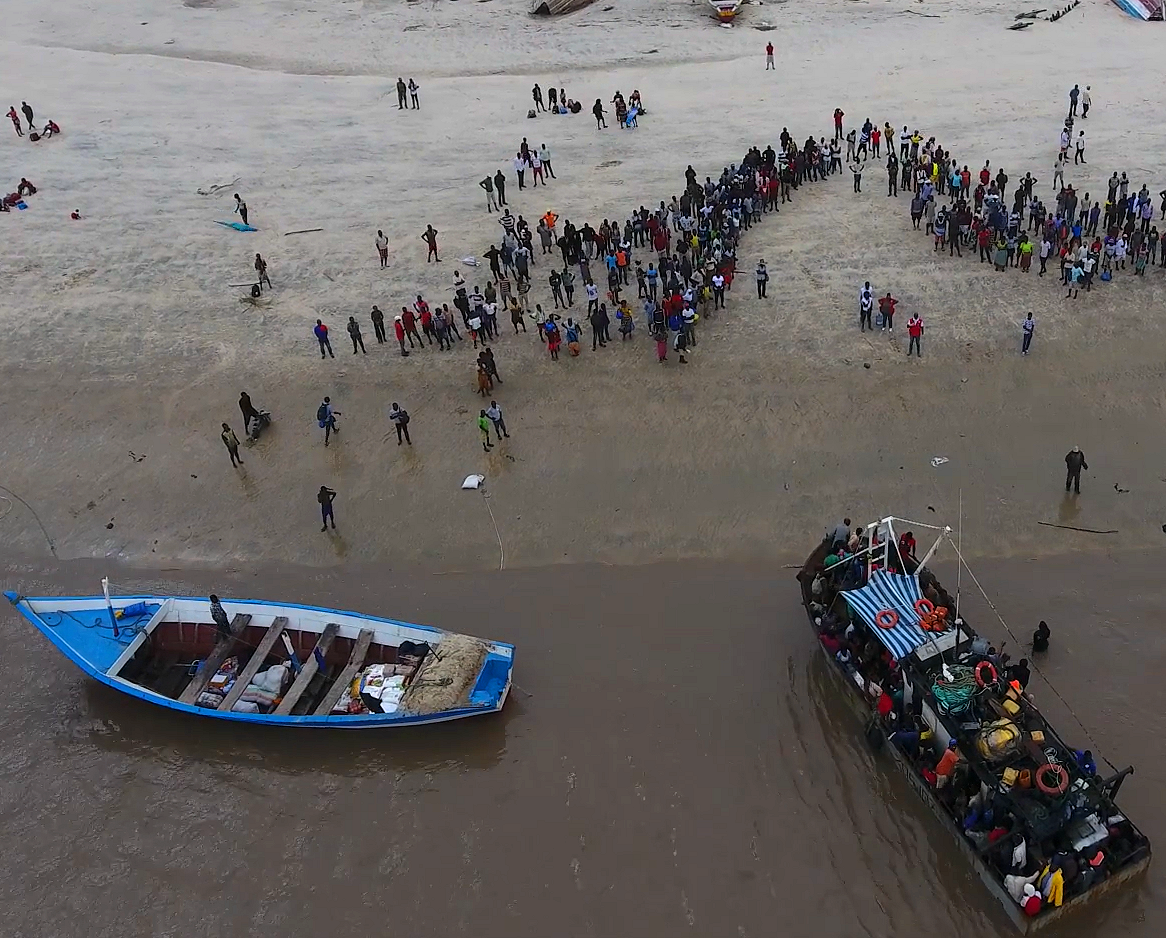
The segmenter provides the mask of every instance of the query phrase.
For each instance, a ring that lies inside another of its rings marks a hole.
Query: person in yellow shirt
[[[1053,869],[1047,864],[1041,874],[1042,889],[1041,893],[1046,903],[1058,908],[1062,905],[1063,900],[1064,880],[1063,873],[1059,866]]]

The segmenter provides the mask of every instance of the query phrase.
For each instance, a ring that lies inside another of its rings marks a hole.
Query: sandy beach
[[[700,325],[700,344],[688,368],[658,365],[644,328],[632,342],[552,363],[535,335],[504,335],[495,348],[510,439],[487,455],[478,443],[472,350],[399,356],[393,343],[376,348],[367,312],[375,302],[389,315],[416,296],[449,303],[453,270],[499,237],[476,180],[507,168],[511,208],[532,221],[549,208],[580,225],[679,194],[690,162],[703,180],[788,127],[795,137],[829,134],[832,109],[933,135],[975,169],[987,158],[1016,178],[1030,170],[1050,194],[1057,135],[1072,83],[1093,85],[1088,166],[1072,169],[1068,181],[1096,192],[1115,168],[1157,193],[1166,131],[1148,119],[1162,102],[1157,30],[1098,0],[1020,33],[1007,31],[1013,6],[891,2],[747,6],[734,29],[718,29],[699,3],[635,0],[548,21],[527,17],[524,3],[160,3],[99,15],[71,0],[49,9],[17,0],[0,61],[0,88],[61,124],[63,136],[35,145],[0,127],[4,166],[41,187],[28,211],[2,216],[4,439],[4,484],[35,507],[61,556],[236,565],[272,559],[318,565],[353,559],[440,570],[497,568],[501,538],[507,567],[592,560],[618,564],[676,558],[779,559],[842,510],[861,520],[891,507],[910,518],[956,517],[962,490],[965,532],[979,553],[1024,554],[1155,544],[1163,535],[1162,269],[1123,277],[1070,304],[1051,280],[933,254],[929,238],[911,231],[906,198],[888,199],[878,166],[855,196],[848,175],[798,189],[793,202],[741,238],[741,276],[722,317]],[[918,311],[927,325],[923,359],[905,359],[906,336],[857,332],[857,291],[866,279],[900,298],[899,322]],[[233,471],[218,435],[223,419],[242,432],[236,400],[242,389],[275,415],[273,428]],[[523,137],[552,148],[557,177],[547,189],[517,191],[507,161]],[[636,131],[595,130],[589,103],[637,87],[649,110]],[[582,115],[526,117],[532,83],[561,86],[586,105]],[[14,503],[1,521],[11,551],[43,554],[46,544],[32,515]],[[1091,463],[1080,500],[1062,500],[1063,455],[1078,443]],[[275,286],[257,307],[242,301],[255,251],[264,253]],[[339,443],[325,450],[313,414],[326,393],[343,413]],[[322,483],[337,490],[338,536],[320,535],[314,493]],[[411,411],[414,446],[397,449],[386,414],[394,399]],[[421,110],[398,111],[393,86],[399,74],[420,84]],[[257,233],[226,230],[235,190],[246,198]],[[336,360],[320,361],[311,331],[317,316],[331,324]],[[351,357],[343,326],[349,314],[361,321],[369,354]],[[768,300],[757,301],[747,274],[762,256],[771,270]],[[457,488],[468,472],[485,474],[497,533],[480,495]],[[1020,322],[1032,310],[1038,323],[1032,356],[1019,357]],[[443,264],[425,264],[424,225],[439,229]],[[379,227],[390,237],[390,268],[381,272],[372,242]],[[546,264],[536,265],[532,299],[550,305]],[[1036,525],[1038,520],[1119,532],[1098,536]],[[777,71],[764,72],[764,42],[778,46]]]

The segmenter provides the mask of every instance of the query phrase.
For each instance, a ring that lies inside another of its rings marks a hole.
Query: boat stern
[[[470,707],[497,711],[502,709],[507,698],[512,684],[513,656],[514,646],[500,643],[492,643],[469,696]]]

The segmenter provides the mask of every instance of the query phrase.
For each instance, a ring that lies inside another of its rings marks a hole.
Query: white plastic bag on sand
[[[936,456],[931,459],[931,465],[937,468],[942,465],[948,462],[950,460],[946,457],[940,456]]]
[[[485,476],[478,474],[471,474],[466,477],[461,486],[462,490],[476,490],[485,482]]]
[[[473,267],[479,266],[479,263],[476,257],[471,256],[463,258],[462,263],[468,266]]]

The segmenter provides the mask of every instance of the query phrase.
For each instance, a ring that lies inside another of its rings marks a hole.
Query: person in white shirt
[[[387,268],[388,250],[388,240],[382,230],[378,230],[375,242],[379,257],[381,268]]]
[[[1078,137],[1075,142],[1075,151],[1074,164],[1083,164],[1087,162],[1084,157],[1086,141],[1085,132],[1081,130]]]
[[[544,142],[540,147],[538,152],[538,156],[542,164],[545,173],[552,178],[557,178],[554,173],[551,162],[551,153]]]
[[[519,189],[525,188],[524,178],[524,174],[527,167],[527,163],[520,151],[513,160],[513,166],[517,176]]]
[[[499,438],[504,437],[509,438],[509,436],[503,416],[502,408],[498,405],[496,401],[491,400],[490,407],[485,410],[486,416],[490,419],[494,426],[496,434]]]
[[[535,186],[541,181],[546,185],[543,175],[542,163],[537,151],[531,150],[529,164],[532,170],[532,185]]]
[[[589,279],[585,286],[585,290],[588,301],[588,314],[597,311],[598,305],[599,291],[595,284]]]
[[[723,309],[725,305],[724,303],[725,281],[724,277],[718,272],[712,278],[711,284],[713,292],[714,304],[713,309]]]
[[[1082,111],[1081,116],[1083,119],[1087,117],[1091,104],[1091,99],[1090,86],[1087,85],[1086,88],[1082,94]]]

